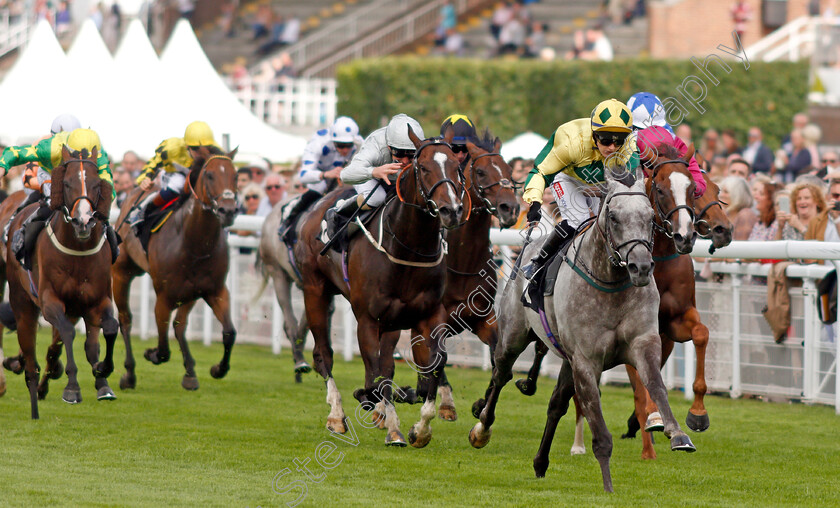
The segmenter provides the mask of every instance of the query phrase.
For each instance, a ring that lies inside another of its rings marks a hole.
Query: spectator
[[[269,34],[269,27],[271,27],[273,22],[273,13],[270,5],[266,4],[261,4],[257,10],[254,22],[252,26],[253,30],[253,40],[255,41]]]
[[[812,162],[810,151],[806,148],[804,137],[800,129],[794,129],[791,134],[791,142],[792,152],[789,156],[787,152],[780,150],[777,154],[778,160],[784,165],[781,172],[780,178],[783,182],[788,183],[792,182],[798,175],[804,173],[811,166]]]
[[[736,158],[730,162],[727,168],[726,176],[734,176],[742,178],[748,181],[751,179],[751,167],[749,163],[745,160],[740,158]]]
[[[191,21],[191,18],[195,9],[195,4],[193,0],[179,0],[177,1],[180,17]]]
[[[812,184],[808,183],[796,184],[790,193],[789,210],[777,209],[777,218],[780,227],[776,240],[803,240],[810,221],[827,209],[826,202],[820,189]]]
[[[840,180],[833,179],[830,183],[828,197],[825,210],[812,219],[809,223],[805,235],[805,240],[815,240],[831,242],[840,242],[840,233],[837,226],[840,221]],[[826,264],[831,265],[831,261],[826,261]]]
[[[802,129],[802,133],[804,140],[804,145],[810,154],[812,166],[816,167],[819,160],[819,152],[817,146],[821,138],[821,128],[815,124],[808,124]]]
[[[252,174],[249,168],[241,168],[237,170],[237,191],[241,194],[246,186],[250,183],[252,183]]]
[[[241,192],[243,196],[243,201],[241,211],[241,215],[247,215],[256,216],[260,203],[264,197],[264,193],[258,184],[251,182],[242,188]],[[240,236],[260,236],[260,231],[236,230],[231,230],[231,232]],[[255,249],[248,247],[239,247],[240,254],[251,254]]]
[[[733,240],[740,241],[747,240],[754,226],[758,219],[754,211],[752,210],[753,200],[748,182],[740,177],[733,176],[725,178],[721,181],[719,199],[726,204],[724,210],[731,223],[733,224]]]
[[[67,1],[61,1],[59,4],[55,19],[55,30],[56,36],[60,38],[68,33],[71,28],[71,14]]]
[[[518,54],[524,46],[526,35],[526,27],[521,18],[517,16],[512,16],[502,27],[499,36],[499,48],[498,52],[500,55],[509,53],[514,54]]]
[[[297,171],[292,179],[292,183],[291,188],[287,189],[286,194],[290,196],[295,196],[303,193],[307,191],[306,185],[301,182],[297,173]]]
[[[710,178],[716,181],[726,176],[726,172],[728,167],[727,159],[721,155],[715,155],[711,160],[708,171]]]
[[[502,27],[513,17],[513,9],[511,1],[506,1],[498,5],[491,18],[490,31],[492,36],[497,45],[499,44]]]
[[[681,139],[688,147],[692,142],[692,131],[691,127],[687,124],[680,124],[676,129],[675,133],[677,137]]]
[[[281,41],[286,25],[283,16],[276,12],[272,14],[272,19],[270,35],[269,39],[256,50],[259,55],[266,55],[282,45]]]
[[[235,27],[236,11],[239,5],[239,0],[225,0],[222,5],[221,10],[221,14],[219,21],[220,28],[226,38],[232,38],[236,35]]]
[[[128,171],[127,171],[121,169],[114,172],[113,177],[114,190],[116,195],[112,208],[119,209],[122,205],[128,195],[134,189],[134,179]]]
[[[738,0],[731,9],[731,14],[734,25],[734,29],[743,45],[743,37],[747,26],[747,22],[752,19],[752,8],[746,1]]]
[[[133,151],[126,151],[120,164],[120,168],[130,174],[132,178],[136,180],[139,176],[145,164],[144,160],[140,159],[138,155]]]
[[[265,196],[261,199],[257,213],[260,216],[267,216],[274,207],[276,205],[286,199],[287,195],[286,188],[286,181],[284,177],[278,173],[271,172],[265,179],[264,186]]]
[[[793,128],[791,132],[785,136],[782,140],[782,144],[781,148],[790,156],[793,151],[793,149],[791,141],[792,131],[797,129],[802,130],[809,122],[809,118],[807,114],[803,113],[795,114],[792,120]]]
[[[446,0],[441,7],[440,12],[440,19],[439,24],[436,30],[435,44],[440,47],[445,45],[445,44],[448,39],[448,31],[455,28],[457,23],[457,18],[455,8],[451,0]]]
[[[822,167],[819,173],[819,176],[828,180],[833,178],[837,179],[840,178],[840,156],[838,156],[838,152],[833,150],[828,150],[823,153],[821,160]]]
[[[527,37],[525,42],[526,46],[523,56],[529,58],[535,58],[539,56],[542,51],[546,48],[546,33],[548,30],[548,24],[536,21],[532,23],[531,34]]]
[[[776,217],[774,197],[779,188],[779,184],[771,181],[765,177],[756,177],[752,183],[751,189],[758,220],[754,225],[750,234],[748,240],[753,241],[764,241],[775,240],[779,229],[779,223]]]
[[[280,41],[281,45],[288,45],[295,44],[299,40],[301,27],[300,19],[296,17],[291,17],[285,24]]]
[[[741,149],[738,144],[734,130],[730,129],[727,129],[722,132],[722,138],[723,152],[725,156],[729,156],[735,154],[741,155]]]
[[[612,61],[614,57],[613,49],[609,40],[603,31],[602,27],[599,25],[586,32],[586,40],[592,47],[591,51],[585,51],[581,53],[580,58],[584,60],[605,61]]]
[[[290,79],[296,77],[296,72],[294,68],[290,54],[287,52],[282,52],[279,57],[272,59],[272,64],[274,71],[274,80],[279,84],[281,89],[283,84],[284,84]]]
[[[713,129],[709,129],[705,131],[702,144],[700,149],[701,155],[704,159],[712,164],[714,163],[715,156],[722,152],[721,148],[718,144],[719,138],[717,131]]]
[[[748,142],[742,153],[742,157],[751,165],[754,172],[768,175],[772,172],[774,158],[773,153],[763,142],[763,135],[760,128],[753,126],[748,130]]]
[[[263,185],[264,180],[269,169],[269,165],[268,161],[262,160],[258,160],[250,165],[245,167],[251,171],[251,181],[259,185]]]
[[[452,56],[462,56],[464,51],[464,41],[462,35],[454,28],[447,29],[444,49],[446,54]]]

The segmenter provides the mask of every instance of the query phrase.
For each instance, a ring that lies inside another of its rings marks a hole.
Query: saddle
[[[326,244],[332,241],[331,248],[339,253],[348,252],[350,241],[360,230],[359,226],[356,223],[356,218],[366,226],[372,219],[379,207],[366,210],[360,210],[352,221],[348,224],[345,222],[339,230],[335,239],[331,239],[326,236],[326,226],[325,221],[322,225],[321,240]],[[356,194],[354,189],[348,189],[339,195],[339,199],[352,199]],[[337,218],[346,222],[345,218],[337,214]],[[388,200],[386,197],[386,204]]]
[[[545,265],[543,269],[538,271],[529,282],[521,298],[522,303],[527,307],[532,309],[537,312],[544,307],[544,296],[549,296],[553,295],[555,284],[560,267],[565,259],[568,249],[572,242],[570,240],[563,248],[559,249]],[[526,293],[528,297],[526,300]]]
[[[190,194],[182,194],[182,195],[170,201],[159,208],[150,203],[146,208],[144,212],[144,220],[136,227],[135,234],[140,241],[144,251],[148,252],[148,244],[152,234],[158,231],[162,226],[171,216],[176,211],[189,199]]]
[[[24,237],[23,248],[19,251],[15,253],[16,258],[26,270],[31,271],[33,268],[33,258],[38,237],[46,225],[47,221],[53,214],[45,204],[34,213],[39,214],[34,217],[32,221],[25,225],[23,232]]]

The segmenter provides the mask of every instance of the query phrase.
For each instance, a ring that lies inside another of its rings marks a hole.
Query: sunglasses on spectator
[[[822,163],[836,163],[839,161],[836,159],[822,159]]]
[[[403,158],[413,158],[415,154],[415,150],[391,148],[391,153],[393,157],[398,159]]]
[[[840,200],[840,193],[834,193],[830,194],[830,197],[835,200]]]
[[[280,185],[268,185],[264,188],[267,190],[273,190],[282,189],[282,186]]]
[[[468,151],[467,146],[465,145],[452,145],[451,147],[453,152],[456,153],[464,153]]]
[[[617,148],[623,145],[627,137],[627,133],[595,133],[594,135],[597,142],[598,143],[604,146],[608,146],[615,145]]]
[[[244,197],[246,200],[259,199],[259,196],[257,195],[248,195]]]
[[[349,143],[345,143],[335,142],[334,145],[336,149],[344,149],[351,148],[355,145],[351,142]]]

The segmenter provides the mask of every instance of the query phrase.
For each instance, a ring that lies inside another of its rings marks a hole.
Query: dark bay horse
[[[661,409],[673,450],[694,451],[694,447],[670,411],[666,390],[659,371],[661,348],[657,330],[658,291],[652,277],[653,262],[651,250],[654,211],[641,179],[629,186],[626,179],[616,180],[608,168],[606,172],[606,196],[598,214],[592,221],[592,226],[574,240],[557,276],[554,295],[545,297],[544,310],[538,313],[524,306],[520,300],[526,281],[521,276],[511,280],[505,287],[500,306],[500,340],[497,346],[490,393],[480,415],[480,420],[470,432],[470,443],[479,449],[489,441],[500,389],[510,380],[512,364],[535,334],[563,360],[557,384],[551,397],[546,424],[540,447],[534,460],[534,470],[537,477],[544,477],[549,463],[549,452],[558,421],[566,413],[572,396],[577,394],[593,435],[593,449],[600,466],[605,491],[613,491],[609,462],[612,450],[612,439],[601,412],[598,384],[603,370],[622,364],[634,365]],[[676,189],[676,207],[669,214],[672,230],[683,238],[689,249],[692,242],[693,228],[685,200],[693,191],[692,181],[686,173],[670,177],[669,189]],[[541,240],[525,246],[521,255],[531,257],[541,246]],[[653,192],[656,201],[669,193]]]
[[[408,134],[417,149],[413,162],[402,170],[396,181],[397,196],[393,196],[374,213],[367,228],[351,239],[345,265],[340,254],[331,251],[323,257],[319,254],[324,245],[320,238],[321,222],[326,210],[334,204],[340,191],[334,191],[318,202],[304,220],[294,252],[302,277],[307,320],[315,340],[313,355],[314,367],[327,382],[327,402],[331,407],[326,428],[337,433],[346,433],[341,395],[332,376],[333,354],[330,343],[329,310],[336,294],[342,294],[349,300],[358,324],[357,335],[366,373],[363,399],[371,410],[378,400],[385,400],[386,445],[406,446],[405,440],[399,428],[399,420],[392,402],[394,363],[393,353],[401,330],[415,328],[429,344],[429,356],[414,360],[431,378],[420,421],[410,430],[409,439],[414,447],[424,447],[432,437],[429,422],[435,415],[435,399],[441,366],[445,365],[446,353],[442,346],[441,325],[446,323],[446,310],[442,302],[446,266],[443,262],[445,246],[440,226],[450,228],[458,225],[464,212],[461,200],[465,191],[457,161],[448,143],[452,138],[420,140],[409,127]]]
[[[33,256],[33,269],[30,273],[22,267],[9,249],[6,254],[6,276],[8,280],[11,306],[14,313],[27,386],[30,392],[32,419],[38,419],[37,397],[40,390],[46,395],[46,383],[39,391],[38,382],[39,368],[34,354],[39,312],[54,327],[53,342],[48,351],[45,378],[61,376],[59,359],[62,343],[66,350],[68,383],[61,398],[70,403],[82,402],[72,345],[75,335],[74,323],[83,317],[87,328],[86,355],[92,367],[99,399],[111,399],[113,395],[106,378],[113,370],[113,350],[118,328],[112,309],[110,271],[111,251],[105,236],[105,228],[112,197],[112,186],[98,177],[97,151],[72,152],[65,146],[62,150],[62,164],[52,171],[51,206],[53,213],[47,222],[46,229],[37,239]],[[33,204],[15,218],[10,226],[10,235],[20,227],[25,218],[37,205]],[[101,327],[106,341],[106,357],[100,363],[98,336]]]
[[[13,193],[0,203],[0,227],[4,227],[11,219],[16,209],[26,198],[25,191],[21,190]],[[3,350],[3,337],[5,329],[3,322],[7,320],[12,320],[14,316],[3,316],[3,320],[0,320],[0,364],[18,374],[23,373],[23,366],[21,363],[22,355],[19,354],[15,357],[5,358]],[[0,234],[0,300],[1,302],[5,293],[6,281],[6,252],[7,246],[4,238]],[[0,397],[4,395],[6,391],[6,381],[4,368],[0,367]],[[0,309],[5,310],[0,304]]]
[[[497,286],[496,273],[489,233],[493,216],[497,217],[502,227],[511,227],[519,216],[519,204],[513,187],[512,170],[499,153],[501,146],[500,138],[494,138],[486,131],[478,144],[466,143],[471,158],[469,164],[464,172],[471,208],[463,225],[447,232],[448,252],[445,258],[446,266],[446,286],[443,301],[447,314],[447,325],[453,334],[470,331],[493,350],[497,339],[498,329],[494,307]],[[458,419],[449,384],[443,371],[439,392],[441,399],[439,418],[452,421]],[[416,355],[428,355],[426,342],[414,341],[413,346]],[[425,397],[426,376],[418,375],[418,395]],[[417,330],[412,330],[411,337],[418,336]]]
[[[220,363],[211,367],[210,374],[218,379],[226,375],[236,334],[230,315],[230,296],[225,282],[229,266],[229,252],[225,228],[231,225],[237,213],[236,184],[236,170],[232,161],[237,150],[225,155],[219,149],[202,147],[191,168],[187,184],[190,194],[186,201],[149,240],[147,254],[132,229],[124,220],[132,207],[141,198],[142,190],[136,189],[123,204],[118,222],[124,246],[112,269],[115,302],[119,311],[120,329],[126,345],[125,373],[120,382],[121,389],[134,388],[136,383],[135,364],[130,341],[132,315],[129,306],[130,283],[132,279],[146,272],[150,274],[156,294],[155,315],[158,332],[158,347],[145,350],[144,357],[155,365],[169,360],[168,327],[173,310],[177,308],[173,328],[184,359],[185,374],[181,384],[185,389],[194,390],[199,387],[194,368],[195,362],[189,351],[185,334],[188,315],[198,299],[204,299],[222,325],[224,353]]]

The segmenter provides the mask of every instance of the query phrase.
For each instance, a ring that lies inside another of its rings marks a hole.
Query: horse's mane
[[[198,152],[199,156],[193,160],[193,163],[189,169],[192,170],[196,170],[201,169],[206,160],[215,155],[225,156],[227,154],[218,147],[211,145],[199,147]]]
[[[53,210],[60,210],[65,207],[64,190],[64,182],[66,174],[66,165],[63,163],[51,171],[51,184],[50,207]],[[108,218],[113,197],[112,192],[112,185],[105,180],[99,178],[97,170],[99,196],[96,200],[96,211],[103,217]],[[91,155],[85,148],[80,152],[70,152],[72,157],[83,159],[90,159]]]
[[[682,157],[676,147],[664,141],[656,145],[657,153],[659,157],[664,158],[671,160],[675,159],[679,159]]]
[[[492,134],[489,128],[485,128],[485,129],[481,136],[470,140],[474,144],[480,148],[488,152],[493,152],[495,147],[495,143],[496,137],[492,135]]]

